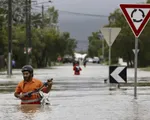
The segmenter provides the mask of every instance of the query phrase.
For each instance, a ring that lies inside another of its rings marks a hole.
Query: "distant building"
[[[85,59],[84,58],[88,55],[86,54],[74,53],[75,59],[76,61],[80,61],[81,59],[81,61]]]

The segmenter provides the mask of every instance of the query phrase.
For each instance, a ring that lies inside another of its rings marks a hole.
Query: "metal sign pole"
[[[108,72],[109,70],[109,68],[111,64],[111,28],[107,29],[109,30],[109,43],[108,41],[109,45],[108,43],[109,47],[109,61]],[[109,75],[109,72],[108,73],[108,79],[110,83]],[[109,84],[109,89],[111,89],[111,84]]]
[[[135,37],[135,56],[134,63],[135,71],[135,75],[134,88],[134,98],[137,99],[137,70],[138,56],[138,39],[139,38]]]
[[[134,96],[136,100],[137,97],[137,73],[138,57],[138,37],[141,33],[148,22],[150,17],[150,13],[149,8],[150,10],[150,4],[120,4],[120,7],[124,16],[130,27],[135,36],[135,52],[134,50],[135,55],[134,64],[135,70],[135,74],[134,89]],[[139,18],[142,16],[141,13],[142,12],[143,16],[143,20],[142,18],[140,22],[136,19]],[[140,10],[141,12],[137,12],[136,11],[137,10]],[[137,15],[133,16],[134,13],[135,15],[135,12],[137,13],[136,14]],[[133,19],[134,18],[134,21]]]
[[[109,28],[109,67],[111,64],[111,28]]]

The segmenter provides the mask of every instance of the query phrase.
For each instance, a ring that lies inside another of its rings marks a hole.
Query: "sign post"
[[[102,28],[100,29],[102,34],[103,34],[104,38],[106,41],[109,47],[109,66],[108,69],[110,67],[111,63],[111,47],[116,38],[121,30],[121,28],[110,28],[104,27],[106,28]],[[109,77],[109,73],[108,76],[108,80],[110,81]]]
[[[139,38],[135,37],[135,57],[134,61],[135,71],[135,78],[134,82],[135,80],[134,85],[134,96],[136,100],[137,98],[137,71],[138,57],[138,51],[137,53],[138,49],[138,39]]]
[[[121,30],[121,28],[110,28],[104,27],[106,28],[102,28],[100,29],[102,34],[103,34],[104,38],[106,41],[109,47],[109,67],[111,64],[111,47],[116,38]]]
[[[134,85],[134,98],[137,99],[137,73],[138,57],[138,38],[141,33],[146,25],[150,17],[150,4],[120,4],[120,7],[124,16],[130,27],[135,36],[135,57],[134,61],[135,73],[134,78],[135,76]]]
[[[111,64],[111,28],[109,28],[109,67]]]

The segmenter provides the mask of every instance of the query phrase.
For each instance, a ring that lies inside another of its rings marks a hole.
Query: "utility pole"
[[[28,23],[29,25],[28,21],[29,19],[28,12],[29,12],[28,8],[29,4],[28,6],[28,0],[26,0],[26,48],[25,46],[26,50],[25,48],[26,52],[26,64],[30,63],[29,62],[29,57],[28,50],[29,36],[29,30]]]
[[[29,41],[29,48],[30,50],[28,54],[30,54],[29,57],[29,63],[32,64],[32,59],[31,55],[32,51],[32,42],[31,35],[32,37],[31,30],[31,0],[29,0],[29,14],[28,12],[29,17],[29,21],[28,24],[29,22],[28,26],[29,28],[27,29],[29,29],[28,33],[29,31],[28,35],[29,33],[29,39],[28,37]]]
[[[8,77],[11,77],[12,71],[12,64],[11,60],[12,50],[12,0],[9,0],[8,3],[8,73],[7,71]]]

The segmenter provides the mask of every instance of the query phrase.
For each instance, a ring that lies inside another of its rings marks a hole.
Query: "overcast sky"
[[[104,14],[108,15],[109,13],[113,11],[117,8],[119,8],[119,4],[124,3],[139,3],[147,1],[145,0],[51,0],[53,1],[52,4],[53,5],[57,8],[55,9],[65,10],[75,12],[94,13],[92,14]],[[36,0],[39,2],[46,2],[49,0]]]
[[[78,42],[78,48],[76,49],[82,50],[86,50],[88,46],[88,36],[90,36],[92,32],[95,32],[101,29],[99,28],[102,27],[108,23],[108,18],[106,17],[93,17],[77,15],[60,12],[59,13],[59,26],[61,31],[69,32],[71,36],[71,37],[75,38]],[[54,6],[56,10],[71,11],[69,12],[84,13],[89,14],[104,15],[109,16],[109,14],[113,12],[115,9],[119,8],[119,5],[123,3],[128,3],[126,4],[135,3],[144,3],[147,1],[145,0],[52,0],[53,2],[49,4],[48,3],[44,3],[45,9],[47,5]],[[49,0],[37,0],[39,4],[40,3],[42,2],[46,2]]]

